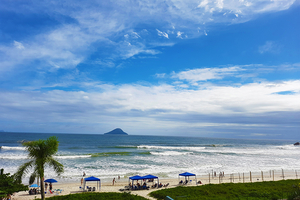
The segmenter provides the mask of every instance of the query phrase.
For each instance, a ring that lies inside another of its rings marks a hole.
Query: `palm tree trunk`
[[[40,177],[40,181],[41,193],[41,199],[44,200],[45,198],[45,187],[43,179],[43,177]]]

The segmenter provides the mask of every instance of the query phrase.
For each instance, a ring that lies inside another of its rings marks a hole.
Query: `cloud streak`
[[[260,54],[268,53],[272,53],[277,54],[280,52],[280,48],[279,45],[272,41],[265,41],[267,42],[263,45],[258,47],[260,48],[258,50]]]
[[[210,80],[215,79],[221,79],[225,77],[226,76],[233,76],[233,75],[238,73],[238,72],[242,71],[242,69],[238,67],[229,67],[227,68],[210,68],[196,69],[184,71],[180,72],[176,74],[174,72],[173,78],[177,78],[180,80],[185,80],[190,82],[194,82]]]

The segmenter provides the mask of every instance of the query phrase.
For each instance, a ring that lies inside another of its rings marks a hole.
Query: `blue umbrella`
[[[54,179],[48,179],[43,182],[46,182],[51,183],[58,182]]]
[[[39,187],[37,184],[33,184],[28,187]]]

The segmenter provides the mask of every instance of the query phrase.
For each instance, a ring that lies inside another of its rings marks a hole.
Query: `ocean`
[[[239,173],[252,171],[254,172],[285,169],[292,170],[300,170],[300,147],[292,144],[298,141],[280,140],[252,140],[191,137],[151,136],[143,136],[131,135],[125,136],[81,134],[56,134],[34,133],[0,133],[0,168],[4,168],[5,173],[15,173],[20,165],[27,161],[27,154],[22,146],[21,141],[26,140],[31,140],[46,139],[51,136],[57,136],[59,142],[59,149],[56,157],[58,161],[64,165],[65,171],[61,177],[57,177],[51,168],[46,168],[45,178],[55,178],[61,182],[78,182],[82,176],[84,171],[87,176],[94,176],[102,179],[102,181],[109,181],[119,176],[125,179],[136,174],[143,175],[152,174],[164,178],[177,178],[179,173],[188,172],[194,173],[198,175],[204,175],[212,172]],[[22,181],[27,183],[29,175]]]

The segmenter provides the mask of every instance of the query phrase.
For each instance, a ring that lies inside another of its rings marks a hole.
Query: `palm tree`
[[[44,200],[45,198],[45,188],[43,180],[44,180],[44,174],[45,166],[48,166],[53,167],[54,171],[59,175],[64,171],[63,165],[54,159],[53,155],[55,155],[58,150],[58,147],[59,143],[56,137],[52,136],[47,139],[48,140],[43,140],[31,141],[23,143],[23,147],[24,145],[28,153],[28,157],[30,161],[25,163],[19,167],[18,171],[16,172],[15,176],[17,180],[21,181],[23,176],[28,173],[31,168],[35,169],[34,170],[29,179],[29,184],[32,184],[37,177],[40,179],[41,193],[41,199]]]

